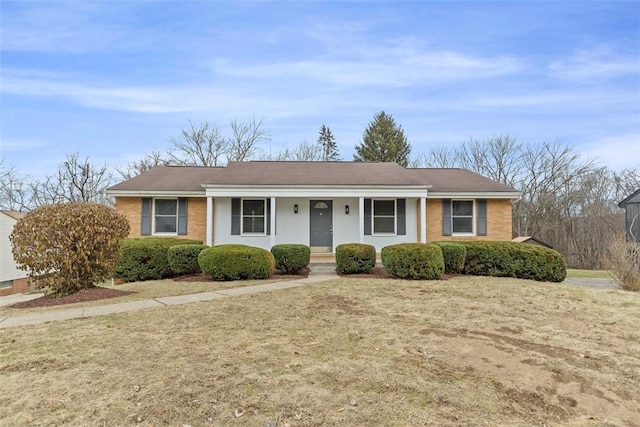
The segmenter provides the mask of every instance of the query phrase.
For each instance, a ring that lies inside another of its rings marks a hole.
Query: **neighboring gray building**
[[[640,189],[639,189],[622,201],[617,205],[621,208],[625,209],[625,228],[628,240],[633,241],[640,242]]]

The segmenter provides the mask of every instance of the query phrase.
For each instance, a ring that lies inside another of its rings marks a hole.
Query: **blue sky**
[[[208,121],[227,131],[230,118],[263,118],[272,139],[261,148],[275,153],[284,145],[292,147],[302,141],[315,142],[321,124],[329,125],[336,138],[343,159],[349,160],[374,114],[383,109],[403,127],[416,156],[435,146],[456,146],[470,138],[483,139],[506,133],[523,143],[570,142],[582,156],[614,169],[640,165],[640,1],[380,2],[353,1],[349,2],[95,1],[0,1],[0,150],[5,162],[32,176],[53,173],[66,154],[77,153],[93,162],[121,166],[169,146],[169,140],[189,124]]]

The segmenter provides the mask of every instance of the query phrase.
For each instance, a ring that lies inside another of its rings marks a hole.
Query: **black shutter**
[[[188,235],[187,220],[187,198],[178,198],[178,235]]]
[[[146,236],[151,234],[151,208],[152,198],[141,198],[141,235]]]
[[[487,199],[478,199],[477,202],[478,204],[477,233],[480,236],[487,236]]]
[[[372,233],[372,200],[370,199],[365,198],[364,201],[364,235],[371,235]]]
[[[266,217],[267,223],[266,230],[267,230],[266,234],[269,235],[271,234],[271,201],[269,197],[267,200],[266,198]]]
[[[443,227],[443,236],[452,236],[452,224],[451,203],[451,199],[442,199],[442,205],[443,211],[442,215]]]
[[[406,199],[397,199],[397,228],[396,226],[397,231],[397,235],[406,235]]]
[[[241,198],[232,198],[231,201],[231,235],[240,235],[241,226],[240,228],[241,220]]]

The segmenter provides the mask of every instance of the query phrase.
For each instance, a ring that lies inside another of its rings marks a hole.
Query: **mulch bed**
[[[361,278],[380,279],[393,278],[386,271],[383,267],[374,267],[371,273],[347,274],[342,273],[338,272],[337,273],[340,277],[351,278]]]
[[[29,308],[55,306],[83,302],[99,300],[103,299],[114,298],[135,293],[134,291],[126,291],[108,288],[98,287],[82,290],[73,294],[57,298],[54,296],[49,294],[32,300],[21,302],[8,306],[11,308]]]

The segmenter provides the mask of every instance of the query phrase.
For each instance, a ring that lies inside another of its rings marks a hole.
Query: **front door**
[[[331,252],[333,243],[332,236],[333,232],[332,221],[332,200],[310,200],[310,246],[314,252]]]

